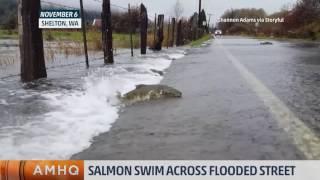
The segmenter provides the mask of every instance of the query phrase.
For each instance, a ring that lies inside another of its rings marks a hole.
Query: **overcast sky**
[[[208,13],[214,14],[214,19],[218,18],[222,15],[225,10],[232,8],[264,8],[267,13],[272,13],[277,11],[281,9],[285,5],[290,5],[294,4],[297,0],[203,0],[203,7],[206,11]],[[173,15],[173,7],[176,1],[177,0],[111,0],[111,3],[117,5],[127,7],[129,2],[133,5],[137,5],[141,3],[144,3],[148,9],[149,14],[159,13],[163,13],[168,16],[169,15]],[[198,11],[198,0],[179,0],[184,7],[184,15],[189,17],[194,13],[192,12]],[[84,0],[85,8],[96,9],[101,9],[101,3],[94,0]],[[67,4],[65,5],[77,6],[79,1],[80,0],[46,0],[53,2]]]

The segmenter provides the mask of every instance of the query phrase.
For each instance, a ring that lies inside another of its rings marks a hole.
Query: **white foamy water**
[[[102,133],[109,131],[113,124],[119,116],[119,112],[121,105],[117,97],[119,93],[123,94],[132,90],[139,84],[156,84],[160,83],[163,77],[158,74],[151,71],[151,69],[162,71],[168,68],[172,61],[168,59],[160,57],[156,58],[146,58],[138,58],[132,63],[117,64],[113,66],[99,68],[89,73],[89,75],[83,78],[82,90],[71,91],[67,93],[63,92],[58,92],[42,94],[46,102],[53,110],[40,117],[35,117],[35,120],[22,126],[10,127],[0,127],[0,159],[68,159],[74,154],[81,151],[90,146],[92,138]],[[177,58],[181,58],[185,54],[178,53],[168,55]]]
[[[0,99],[0,105],[8,105],[7,101],[4,99]]]

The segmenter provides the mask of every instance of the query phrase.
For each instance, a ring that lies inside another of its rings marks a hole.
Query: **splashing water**
[[[16,91],[7,91],[12,93],[7,99],[2,99],[7,93],[0,94],[0,115],[5,114],[7,118],[0,118],[0,158],[13,159],[65,159],[69,158],[74,154],[90,146],[92,138],[102,133],[109,131],[113,124],[119,116],[119,112],[121,105],[117,97],[119,93],[123,94],[134,89],[137,84],[159,84],[163,78],[158,74],[150,70],[152,69],[163,71],[169,67],[173,59],[183,58],[184,52],[182,50],[164,54],[153,54],[149,56],[144,56],[138,57],[133,60],[119,57],[118,64],[112,66],[98,67],[91,71],[84,77],[79,79],[79,84],[74,85],[72,80],[63,79],[63,88],[53,88],[43,91],[35,91],[31,89]],[[10,109],[1,107],[1,105],[5,105],[12,109],[20,108],[19,113],[21,117],[13,115]],[[9,124],[9,118],[13,119],[14,124]],[[72,84],[70,88],[65,88],[68,83]],[[65,71],[72,71],[72,69],[65,69]],[[41,113],[38,113],[39,109],[43,109]],[[21,109],[26,112],[21,113]]]

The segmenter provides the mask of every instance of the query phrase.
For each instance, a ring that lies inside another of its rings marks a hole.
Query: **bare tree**
[[[174,16],[175,16],[178,21],[182,15],[184,11],[184,10],[183,6],[179,0],[177,0],[173,8]]]
[[[282,6],[280,11],[283,12],[288,12],[292,10],[294,5],[291,3],[287,3]]]

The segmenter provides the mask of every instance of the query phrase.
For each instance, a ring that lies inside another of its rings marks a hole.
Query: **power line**
[[[77,9],[78,11],[79,7],[75,7],[61,4],[47,1],[43,0],[41,0],[41,3],[48,4],[46,5],[51,5],[57,7],[62,7],[70,9]],[[125,7],[115,4],[111,3],[110,5],[113,7],[120,8],[118,9],[127,10],[125,11],[130,10],[126,7]],[[92,0],[96,2],[102,3],[102,0]],[[148,12],[148,16],[152,18],[153,18],[155,17],[151,14],[153,13],[149,14]]]
[[[43,1],[43,0],[40,2],[47,4],[60,7],[64,7],[68,8],[79,9],[79,7],[74,7],[70,6],[57,3],[47,1]],[[128,10],[128,9],[127,7],[123,7],[119,5],[113,4],[111,4],[111,6],[119,8],[124,10]],[[93,0],[96,2],[101,2],[102,4],[102,1],[100,0]]]
[[[125,10],[130,10],[126,7],[125,7],[111,3],[110,5],[114,7],[115,7]],[[102,3],[102,0],[95,0],[93,1]],[[149,17],[154,18],[154,16],[150,15],[148,15]]]
[[[120,8],[121,9],[128,10],[128,8],[127,7],[123,7],[119,5],[113,4],[112,3],[109,5]],[[100,0],[94,0],[94,1],[102,3],[102,1]]]
[[[44,1],[43,0],[40,2],[48,5],[50,5],[58,7],[62,7],[72,9],[79,9],[79,7],[74,7],[65,5],[52,2]]]

